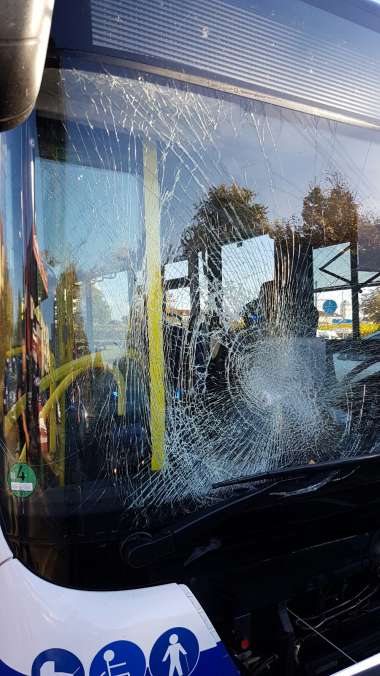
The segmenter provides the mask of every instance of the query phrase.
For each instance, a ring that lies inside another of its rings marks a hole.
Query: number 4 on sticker
[[[20,463],[19,468],[17,474],[17,478],[22,480],[23,482],[25,479],[25,474],[22,463],[21,465]]]

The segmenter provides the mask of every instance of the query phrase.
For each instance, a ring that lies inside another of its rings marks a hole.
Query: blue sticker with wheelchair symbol
[[[84,669],[79,659],[72,653],[66,650],[57,648],[55,649],[48,649],[37,656],[33,663],[31,672],[32,676],[84,676]]]
[[[145,676],[146,668],[146,662],[144,654],[140,648],[135,644],[129,641],[117,641],[107,645],[99,651],[93,660],[90,669],[90,676]]]
[[[158,638],[151,651],[149,665],[151,676],[188,676],[193,673],[199,659],[199,644],[195,635],[189,629],[179,627],[168,630]]]

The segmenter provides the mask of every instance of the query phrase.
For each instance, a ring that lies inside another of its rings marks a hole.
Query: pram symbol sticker
[[[198,662],[199,656],[199,645],[196,636],[189,630],[185,628],[180,627],[171,629],[166,632],[156,641],[151,652],[149,667],[152,676],[188,676],[192,674]]]
[[[31,672],[32,676],[84,676],[84,669],[79,659],[72,653],[63,649],[49,649],[37,656],[33,663]]]
[[[107,645],[99,651],[93,660],[90,669],[90,676],[144,676],[146,671],[146,662],[145,657],[141,649],[135,644],[129,641],[117,641]]]

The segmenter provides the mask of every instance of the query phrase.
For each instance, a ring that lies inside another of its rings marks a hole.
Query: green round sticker
[[[28,465],[24,463],[16,463],[10,468],[8,479],[8,484],[11,491],[14,496],[20,498],[27,498],[34,492],[37,482],[36,476],[34,470]]]

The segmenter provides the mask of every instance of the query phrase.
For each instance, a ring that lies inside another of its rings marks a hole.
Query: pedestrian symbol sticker
[[[84,669],[79,659],[72,653],[63,649],[49,649],[37,656],[33,663],[31,672],[32,676],[84,676]]]
[[[10,468],[8,479],[8,484],[11,491],[14,496],[20,498],[27,498],[34,492],[37,482],[36,476],[34,471],[27,463],[16,463]]]
[[[145,676],[146,668],[146,662],[144,654],[140,648],[135,644],[129,641],[117,641],[107,645],[99,651],[93,660],[90,669],[90,676]]]
[[[152,676],[188,676],[192,674],[198,662],[199,656],[199,645],[196,636],[188,629],[179,627],[167,631],[156,641],[151,652],[149,667]]]

